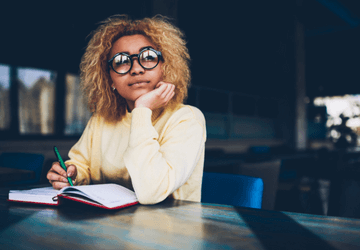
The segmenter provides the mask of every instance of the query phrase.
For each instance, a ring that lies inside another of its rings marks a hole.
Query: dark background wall
[[[279,1],[272,3],[265,1],[253,1],[245,3],[204,1],[186,1],[179,1],[174,5],[176,16],[174,21],[185,33],[192,59],[193,84],[248,93],[266,95],[270,93],[281,96],[287,93],[289,82],[293,82],[293,50],[294,5],[293,1]],[[155,7],[164,1],[114,1],[106,4],[88,5],[78,5],[49,4],[39,5],[33,3],[9,4],[1,17],[1,62],[6,64],[56,70],[60,68],[77,74],[80,60],[88,40],[87,36],[97,27],[97,23],[114,14],[125,13],[135,18],[140,18],[156,14]],[[215,65],[212,56],[218,54],[218,60]]]
[[[237,108],[232,113],[250,116],[255,114],[265,118],[279,118],[284,121],[277,136],[288,141],[295,135],[296,99],[299,92],[295,84],[299,78],[296,72],[299,61],[295,53],[298,39],[295,27],[297,22],[304,26],[304,47],[301,51],[305,59],[304,83],[300,88],[310,101],[317,96],[355,94],[359,92],[360,75],[358,70],[360,66],[359,33],[359,23],[360,10],[358,1],[346,0],[287,0],[271,1],[261,0],[240,2],[228,1],[195,1],[137,0],[135,1],[110,1],[103,3],[90,4],[84,1],[69,4],[59,3],[41,3],[21,1],[4,3],[0,17],[0,63],[16,67],[25,67],[55,70],[60,78],[67,72],[77,74],[80,61],[92,31],[97,27],[98,23],[113,14],[125,13],[136,19],[161,14],[172,17],[174,23],[184,31],[191,57],[192,85],[243,94],[242,98],[232,98],[233,106]],[[228,112],[228,98],[226,94],[202,91],[200,97],[200,108],[205,111]],[[57,131],[61,134],[63,119],[63,102],[57,97]],[[60,95],[65,92],[61,79],[56,87]],[[247,98],[246,94],[259,97],[255,103],[254,98]],[[189,100],[191,101],[195,94],[191,90]]]
[[[268,95],[270,93],[281,96],[287,93],[287,87],[293,79],[293,37],[294,18],[296,14],[305,26],[307,34],[306,39],[306,61],[307,89],[309,95],[348,93],[358,91],[359,76],[356,72],[360,65],[359,60],[359,2],[354,0],[328,1],[304,0],[300,7],[296,7],[296,1],[283,0],[272,2],[260,0],[237,3],[233,1],[167,1],[138,1],[110,1],[106,3],[89,4],[84,2],[74,4],[29,2],[25,1],[9,2],[3,4],[0,18],[1,24],[1,63],[42,68],[57,69],[61,67],[74,73],[78,73],[78,66],[88,40],[87,36],[97,27],[97,23],[114,14],[125,13],[135,18],[140,18],[160,13],[175,15],[175,22],[186,34],[193,62],[192,66],[194,83],[252,93]],[[208,49],[217,49],[223,56],[223,63],[210,73]],[[339,4],[329,10],[329,5],[334,2]],[[347,12],[342,10],[336,12],[341,6],[346,8]]]

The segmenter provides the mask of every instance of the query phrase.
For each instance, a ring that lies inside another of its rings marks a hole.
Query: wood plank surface
[[[109,211],[80,204],[70,201],[62,206],[54,208],[47,206],[11,203],[0,199],[0,245],[5,249],[153,249],[343,249],[360,249],[360,220],[352,219],[272,211],[172,200],[168,200],[156,205],[139,205],[116,211]]]

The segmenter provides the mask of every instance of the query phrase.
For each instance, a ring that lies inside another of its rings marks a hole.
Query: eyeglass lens
[[[140,65],[145,69],[151,69],[157,66],[159,60],[158,56],[154,51],[150,50],[145,50],[138,56],[139,62]],[[113,59],[112,64],[113,69],[117,72],[121,74],[127,73],[131,68],[132,65],[130,56],[122,54],[119,54]]]

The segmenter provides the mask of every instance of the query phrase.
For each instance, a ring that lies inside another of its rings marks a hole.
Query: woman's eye
[[[116,57],[114,60],[114,64],[117,65],[129,64],[130,62],[129,58],[125,56],[118,56],[120,57]]]
[[[128,64],[130,63],[126,60],[122,61],[119,61],[115,63],[117,66],[127,64]]]
[[[153,61],[157,59],[157,55],[152,51],[144,51],[141,55],[141,60],[144,61]]]
[[[150,55],[147,56],[142,59],[146,61],[151,61],[155,60],[155,57],[154,57]]]

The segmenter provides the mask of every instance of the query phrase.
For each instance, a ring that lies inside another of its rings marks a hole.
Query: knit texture
[[[204,153],[206,137],[205,119],[200,110],[188,105],[180,105],[175,111],[166,110],[161,112],[158,110],[153,112],[147,108],[136,108],[130,113],[128,112],[123,120],[115,124],[108,124],[101,116],[93,116],[89,121],[80,139],[70,150],[68,164],[73,164],[77,167],[78,175],[76,179],[76,185],[108,183],[117,183],[135,191],[141,204],[154,204],[160,202],[170,196],[176,199],[201,202],[201,188],[204,160]]]

